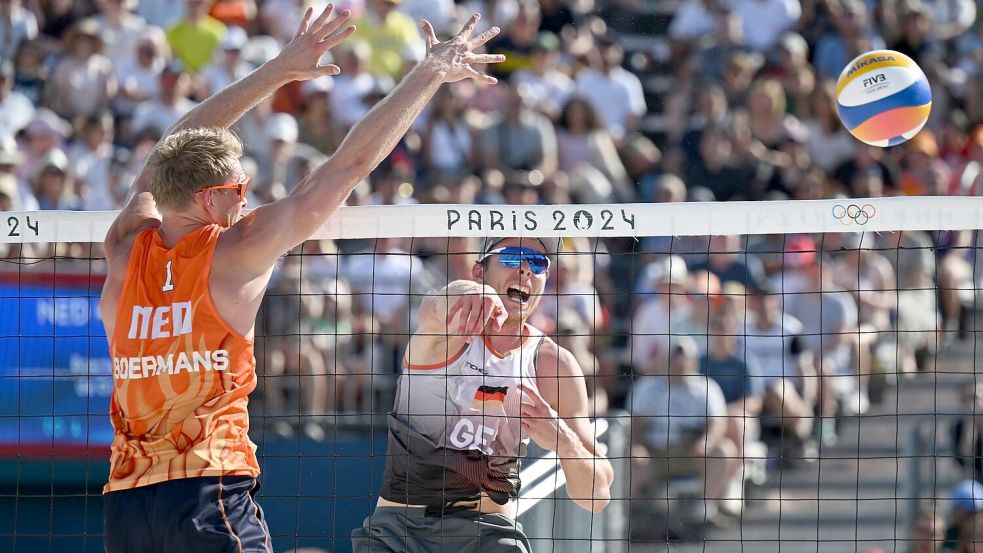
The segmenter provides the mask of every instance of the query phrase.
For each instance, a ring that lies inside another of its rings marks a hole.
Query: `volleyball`
[[[858,56],[845,67],[839,77],[836,89],[836,106],[841,122],[855,138],[867,144],[883,147],[898,145],[910,139],[920,131],[928,119],[932,103],[931,87],[922,69],[907,55],[893,50],[876,50]]]

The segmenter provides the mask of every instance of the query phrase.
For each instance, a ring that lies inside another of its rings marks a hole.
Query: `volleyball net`
[[[311,547],[333,552],[351,551],[350,533],[374,509],[387,452],[386,415],[392,407],[401,363],[422,299],[455,279],[470,278],[484,237],[562,237],[539,307],[529,321],[572,353],[585,373],[592,429],[616,469],[611,504],[594,514],[572,504],[557,454],[532,447],[522,467],[518,512],[536,551],[661,551],[671,544],[679,551],[787,551],[904,550],[950,525],[961,540],[974,540],[974,515],[983,510],[983,495],[963,481],[983,480],[978,420],[983,400],[975,381],[978,307],[983,279],[983,198],[923,197],[809,201],[538,206],[403,205],[342,208],[313,238],[280,260],[257,318],[255,343],[259,384],[251,399],[251,432],[263,470],[260,495],[277,551]],[[113,368],[97,306],[105,275],[101,243],[115,212],[0,212],[0,550],[102,550],[101,488],[107,479]]]

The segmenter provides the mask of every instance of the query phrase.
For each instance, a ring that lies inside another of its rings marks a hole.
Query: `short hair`
[[[185,130],[169,135],[157,144],[147,161],[146,167],[149,189],[160,210],[179,210],[190,204],[194,194],[201,189],[219,184],[233,175],[236,169],[237,163],[243,152],[242,143],[234,134],[222,128],[196,128]]]

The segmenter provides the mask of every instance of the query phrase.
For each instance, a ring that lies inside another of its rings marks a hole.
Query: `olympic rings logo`
[[[843,225],[848,226],[854,223],[860,225],[864,225],[876,215],[876,209],[870,204],[866,204],[859,206],[855,204],[844,205],[838,204],[833,206],[832,211],[833,217]]]

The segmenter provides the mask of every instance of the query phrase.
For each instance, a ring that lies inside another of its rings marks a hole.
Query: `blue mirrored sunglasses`
[[[485,255],[484,259],[493,254],[497,254],[500,265],[507,268],[514,269],[519,268],[523,262],[527,262],[532,273],[537,275],[542,274],[549,270],[550,266],[550,259],[542,252],[534,249],[522,247],[511,246],[489,250]]]

